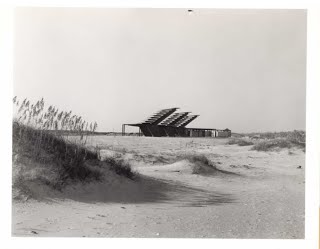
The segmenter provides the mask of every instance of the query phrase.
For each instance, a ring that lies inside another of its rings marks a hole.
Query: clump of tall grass
[[[50,132],[55,134],[55,136],[62,137],[63,135],[65,140],[68,140],[68,134],[75,133],[80,135],[80,139],[77,143],[81,145],[85,145],[87,141],[88,135],[92,134],[96,131],[97,127],[97,122],[91,123],[85,121],[82,117],[78,115],[72,114],[72,111],[64,111],[60,110],[54,106],[50,105],[46,110],[43,98],[34,104],[27,99],[24,99],[21,103],[15,96],[13,100],[14,108],[14,118],[13,122],[19,124],[21,128],[19,136],[22,141],[24,134],[24,127],[32,128],[35,130],[40,131],[40,136],[37,136],[37,145],[41,145],[41,141],[42,142],[46,140],[45,136]]]
[[[13,154],[14,174],[14,187],[24,188],[26,181],[37,181],[54,188],[60,190],[70,181],[84,181],[99,180],[103,179],[105,167],[118,173],[122,171],[116,168],[124,168],[127,173],[122,175],[131,176],[129,171],[130,165],[125,166],[117,161],[103,162],[100,161],[100,153],[96,150],[89,150],[86,146],[87,140],[89,135],[94,133],[97,128],[97,123],[88,123],[81,117],[70,112],[61,111],[57,108],[53,106],[46,108],[43,98],[34,104],[26,99],[19,101],[16,96],[13,100],[15,110],[13,124]],[[75,134],[79,136],[79,139],[69,139],[69,134]]]
[[[88,135],[94,132],[97,128],[97,123],[88,123],[80,116],[72,115],[72,112],[59,111],[55,106],[49,106],[46,110],[43,98],[35,103],[31,103],[27,98],[20,102],[15,96],[13,100],[14,108],[13,131],[13,157],[23,158],[24,163],[16,159],[14,163],[26,164],[30,168],[22,167],[24,170],[19,170],[20,175],[14,179],[14,184],[18,184],[25,180],[37,180],[57,189],[61,189],[68,179],[73,180],[87,181],[92,179],[97,180],[101,178],[101,172],[90,167],[84,163],[88,160],[98,160],[98,154],[85,148]],[[79,141],[73,142],[69,141],[68,136],[68,132],[76,132],[80,137]],[[26,163],[27,159],[33,163]],[[61,131],[66,132],[64,136]],[[41,164],[45,166],[40,167]],[[37,167],[32,165],[38,165]]]
[[[181,155],[178,160],[185,160],[189,161],[192,165],[192,174],[212,175],[213,174],[219,173],[235,175],[237,174],[235,173],[217,168],[216,163],[210,160],[206,155],[202,154],[184,154],[186,155]]]
[[[13,122],[13,136],[15,145],[22,145],[27,142],[29,146],[29,154],[32,158],[39,159],[40,153],[43,149],[48,152],[56,154],[58,159],[69,165],[77,165],[87,159],[96,158],[96,155],[85,148],[88,136],[90,134],[94,133],[97,128],[97,123],[88,123],[80,116],[76,115],[72,115],[72,112],[61,111],[52,105],[45,109],[45,104],[43,98],[34,104],[32,104],[28,99],[24,99],[21,103],[15,96],[13,100],[15,108],[15,114]],[[68,138],[68,132],[76,132],[80,136],[79,140],[71,142]]]
[[[205,155],[201,154],[186,154],[180,159],[187,160],[193,164],[192,172],[193,174],[197,174],[204,173],[211,170],[217,170],[217,169],[214,163],[209,160]]]

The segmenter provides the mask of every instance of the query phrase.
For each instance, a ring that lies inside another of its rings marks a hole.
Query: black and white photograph
[[[11,236],[16,237],[128,238],[243,239],[305,239],[306,201],[306,107],[307,51],[307,9],[142,8],[16,7],[14,11],[14,23],[12,150],[12,193]]]

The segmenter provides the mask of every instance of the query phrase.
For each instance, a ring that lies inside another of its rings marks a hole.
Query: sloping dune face
[[[110,159],[131,165],[135,176],[131,179],[104,167],[104,177],[98,181],[71,183],[61,191],[56,191],[50,195],[43,191],[41,202],[30,200],[26,202],[14,202],[13,215],[13,234],[17,236],[56,236],[125,237],[216,238],[265,238],[280,239],[304,238],[304,188],[305,155],[302,149],[281,149],[267,152],[251,150],[252,145],[242,146],[228,144],[228,139],[127,137],[94,136],[90,138],[88,148],[100,151],[100,160]]]

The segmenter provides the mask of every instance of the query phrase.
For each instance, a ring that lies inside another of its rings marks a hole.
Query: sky
[[[99,131],[121,131],[121,124],[141,122],[160,109],[175,107],[180,107],[180,111],[189,111],[200,116],[187,127],[229,129],[235,132],[285,131],[305,128],[306,90],[306,10],[251,10],[195,9],[191,14],[185,9],[119,9],[97,8],[16,8],[15,15],[14,94],[21,99],[26,97],[33,101],[44,98],[46,103],[82,116],[88,121],[97,121]]]

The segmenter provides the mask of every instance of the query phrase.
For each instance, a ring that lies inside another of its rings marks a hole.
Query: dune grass
[[[193,164],[192,173],[193,174],[198,174],[205,173],[209,170],[217,170],[217,169],[214,163],[208,159],[205,155],[201,154],[187,154],[180,156],[178,160],[186,160]]]
[[[205,155],[201,154],[187,154],[183,156],[183,159],[185,159],[193,163],[202,163],[202,164],[210,167],[215,168],[215,166]]]
[[[82,182],[99,181],[103,179],[103,171],[95,153],[87,150],[79,145],[69,143],[47,131],[43,132],[14,122],[13,125],[13,190],[20,193],[13,198],[19,199],[23,196],[34,197],[38,195],[37,190],[43,185],[55,190],[62,191],[64,187],[73,182]],[[96,163],[88,164],[89,160]],[[40,142],[38,136],[43,136]],[[31,187],[37,184],[37,188]]]
[[[181,157],[180,160],[188,160],[191,164],[192,162],[192,174],[198,174],[208,176],[217,174],[226,174],[235,176],[237,175],[238,176],[239,174],[229,171],[221,169],[217,167],[215,162],[211,161],[206,155],[202,154],[186,154]]]
[[[133,179],[134,174],[131,169],[130,165],[121,161],[108,158],[101,162],[98,150],[91,151],[86,147],[87,137],[97,129],[97,123],[89,123],[83,120],[82,117],[75,115],[71,116],[71,112],[60,112],[55,108],[50,106],[45,112],[43,99],[33,106],[28,100],[24,100],[20,105],[15,97],[14,103],[18,110],[13,121],[13,188],[17,188],[26,192],[28,183],[33,182],[46,185],[60,191],[68,184],[72,182],[79,182],[101,181],[104,177],[105,170],[110,170],[120,175]],[[68,132],[78,133],[79,139],[68,139]]]

